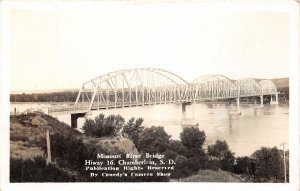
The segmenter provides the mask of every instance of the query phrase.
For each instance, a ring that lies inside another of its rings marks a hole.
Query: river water
[[[283,142],[288,143],[289,131],[289,106],[285,104],[274,105],[266,104],[264,108],[260,109],[255,109],[255,104],[240,104],[242,115],[229,115],[228,111],[235,108],[234,104],[230,105],[227,103],[200,103],[187,106],[186,115],[187,118],[194,118],[195,123],[199,124],[199,129],[205,131],[206,136],[206,140],[204,148],[214,143],[217,139],[222,140],[226,140],[229,146],[230,150],[234,152],[236,156],[249,156],[256,150],[263,146],[268,147],[278,146]],[[178,139],[182,130],[181,124],[182,112],[182,108],[180,104],[169,104],[165,105],[159,105],[138,107],[114,109],[95,111],[92,112],[92,118],[102,113],[106,115],[113,114],[120,114],[127,120],[132,117],[140,117],[144,119],[143,125],[147,127],[156,126],[164,126],[166,132],[172,136],[172,139]],[[39,108],[47,113],[47,108],[53,106],[53,103],[11,103],[11,113],[16,107],[17,112],[22,112],[29,108]],[[71,122],[70,115],[56,115],[58,119],[70,125]],[[82,127],[85,118],[78,118],[78,126]],[[62,103],[65,105],[72,103]]]

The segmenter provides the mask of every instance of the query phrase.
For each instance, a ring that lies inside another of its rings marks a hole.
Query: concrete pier
[[[229,101],[230,105],[230,107],[228,109],[228,115],[231,115],[229,116],[234,115],[241,115],[240,102],[240,100],[238,96],[236,99],[236,107],[233,109],[231,106],[231,100]]]
[[[197,126],[196,121],[195,123],[194,110],[194,105],[192,106],[193,108],[193,114],[191,118],[188,118],[187,111],[186,109],[187,105],[191,105],[193,103],[191,102],[186,102],[182,103],[182,112],[181,125],[182,127],[186,127]]]
[[[261,95],[260,98],[260,106],[263,107],[264,107],[263,102],[263,95]]]
[[[275,96],[275,100],[272,99],[272,95],[271,94],[270,104],[275,105],[279,104],[278,103],[278,93],[276,93]]]
[[[237,109],[237,113],[240,114],[241,113],[240,106],[240,100],[238,96],[236,99]]]
[[[71,127],[73,128],[77,128],[78,127],[77,123],[77,119],[81,117],[86,117],[86,113],[74,113],[72,114],[71,115]]]

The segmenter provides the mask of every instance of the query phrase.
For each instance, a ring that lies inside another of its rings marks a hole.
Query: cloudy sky
[[[234,79],[251,77],[256,78],[267,78],[289,77],[289,16],[287,12],[250,10],[246,11],[207,10],[200,4],[166,3],[103,3],[95,8],[46,10],[15,10],[11,12],[10,77],[10,91],[80,88],[83,82],[111,71],[128,68],[143,67],[155,67],[164,69],[175,73],[189,81],[206,74],[222,74]]]

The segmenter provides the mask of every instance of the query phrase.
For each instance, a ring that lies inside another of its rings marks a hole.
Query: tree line
[[[55,92],[51,93],[40,93],[24,94],[26,93],[20,94],[10,94],[10,102],[75,102],[78,94],[78,92]]]
[[[66,91],[62,92],[44,93],[40,93],[24,94],[26,93],[20,94],[10,94],[10,102],[75,102],[78,94],[78,92],[69,91]],[[279,97],[279,101],[282,102],[287,102],[289,99],[289,87],[281,87],[277,89],[280,92]],[[251,98],[247,98],[247,99],[252,101],[257,100],[259,101],[259,99],[255,97]]]

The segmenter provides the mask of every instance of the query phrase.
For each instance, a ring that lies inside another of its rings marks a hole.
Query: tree
[[[172,139],[169,141],[168,150],[173,151],[179,155],[187,156],[188,153],[188,149],[184,146],[180,140],[172,140]]]
[[[131,118],[125,125],[123,128],[122,133],[123,136],[128,138],[132,140],[136,146],[137,146],[140,133],[142,133],[145,127],[143,125],[142,127],[143,119],[141,118],[139,118],[135,120],[135,118]]]
[[[253,176],[255,173],[255,163],[254,159],[249,158],[251,157],[246,156],[244,157],[237,157],[236,160],[236,165],[234,167],[234,173],[240,174],[249,175]]]
[[[138,141],[137,147],[139,151],[142,151],[150,153],[161,153],[165,151],[169,143],[169,140],[171,136],[166,133],[163,127],[159,126],[158,127],[154,126],[150,127],[152,128],[145,128],[143,132],[141,133],[139,138]]]
[[[226,141],[223,141],[217,140],[214,145],[212,145],[208,146],[208,154],[215,157],[219,160],[220,164],[220,168],[223,170],[229,171],[233,171],[234,166],[235,164],[235,160],[234,153],[232,153],[229,149],[229,147]]]
[[[180,155],[176,158],[175,163],[174,172],[171,174],[172,178],[181,178],[189,176],[191,173],[188,168],[188,161],[186,157]]]
[[[119,115],[109,115],[108,117],[103,119],[97,120],[97,117],[95,118],[96,126],[102,127],[102,132],[100,131],[102,135],[107,136],[114,136],[118,135],[120,131],[124,126],[125,121],[123,117]],[[100,124],[97,122],[100,121]],[[101,128],[100,129],[101,131]]]
[[[71,133],[63,135],[63,134],[56,133],[52,135],[51,136],[51,152],[53,161],[54,161],[58,164],[63,167],[67,167],[72,169],[77,170],[82,168],[82,165],[87,158],[88,156],[88,151],[82,140],[71,134]]]
[[[76,181],[75,176],[70,173],[68,173],[64,170],[63,170],[56,165],[51,164],[46,164],[46,162],[44,158],[40,157],[37,157],[33,159],[17,159],[11,158],[10,161],[10,181],[13,182],[74,182]]]
[[[220,165],[222,170],[233,172],[235,163],[235,160],[234,153],[229,150],[228,151],[224,153],[224,157],[220,160]]]
[[[86,134],[88,136],[92,136],[96,135],[96,130],[97,130],[95,121],[91,119],[87,119],[84,124],[82,128],[84,132],[84,134]]]
[[[220,168],[220,164],[219,160],[215,159],[211,159],[209,160],[208,160],[205,166],[206,169],[209,169],[214,171],[218,171]]]
[[[205,156],[202,156],[196,155],[194,156],[193,156],[189,158],[188,159],[187,164],[188,168],[191,173],[196,173],[200,170],[199,169],[203,167],[203,162],[205,162]]]
[[[204,131],[200,131],[198,127],[190,127],[188,128],[184,128],[182,132],[180,133],[180,137],[182,144],[190,150],[197,152],[201,152],[202,150],[202,146],[205,141],[206,137],[205,133]]]
[[[84,134],[88,135],[89,136],[101,137],[106,136],[114,136],[118,135],[120,131],[124,126],[125,121],[123,117],[119,115],[110,115],[107,117],[104,116],[104,114],[99,114],[95,119],[95,120],[90,119],[86,120],[83,126]]]
[[[216,140],[215,144],[213,145],[209,145],[208,147],[208,151],[207,151],[209,155],[217,157],[218,159],[222,159],[224,157],[225,153],[229,151],[229,148],[227,142],[225,141]]]
[[[256,176],[262,180],[260,181],[269,181],[280,182],[284,182],[284,173],[283,156],[283,152],[278,150],[277,147],[270,148],[262,147],[262,148],[256,151],[252,154],[252,157],[256,160],[257,164],[256,171]]]

